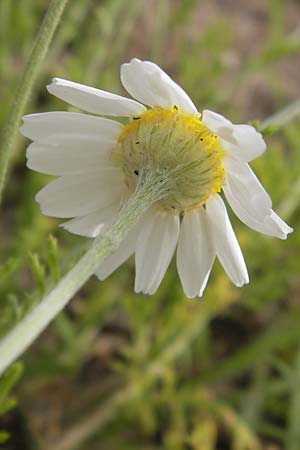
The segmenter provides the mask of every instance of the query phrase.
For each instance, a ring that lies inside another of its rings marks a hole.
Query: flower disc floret
[[[130,189],[134,189],[140,174],[146,170],[161,174],[162,179],[167,175],[170,179],[170,191],[158,204],[165,210],[170,210],[178,212],[190,210],[203,204],[210,196],[221,190],[224,174],[223,160],[224,152],[217,136],[206,127],[201,120],[200,115],[193,115],[180,111],[177,107],[169,108],[161,108],[157,107],[146,111],[140,116],[135,117],[124,127],[119,137],[117,156],[125,175],[127,185]]]

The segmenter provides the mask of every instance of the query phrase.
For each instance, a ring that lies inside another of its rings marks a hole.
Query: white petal
[[[237,198],[239,202],[248,212],[251,215],[257,219],[263,221],[267,215],[269,215],[272,207],[272,203],[271,199],[248,164],[231,159],[227,159],[226,164],[226,179],[224,184],[228,185],[233,195]]]
[[[143,229],[138,237],[136,251],[136,267],[135,292],[143,292],[147,294],[151,294],[155,292],[159,285],[168,267],[175,250],[179,233],[179,217],[173,215],[166,212],[160,211],[153,208],[152,213],[147,219],[144,224]]]
[[[241,124],[234,125],[227,119],[221,115],[209,110],[204,110],[202,114],[202,120],[210,130],[217,134],[221,140],[224,148],[230,155],[240,160],[247,162],[256,158],[262,154],[266,148],[265,142],[262,136],[253,126]]]
[[[97,211],[84,216],[78,217],[63,223],[59,225],[69,231],[75,234],[79,235],[93,238],[104,232],[112,223],[116,217],[120,206],[119,201],[114,203]]]
[[[217,134],[222,139],[230,141],[235,142],[232,135],[233,131],[233,124],[227,119],[221,115],[212,111],[208,110],[203,110],[202,115],[202,120],[205,125],[213,132]]]
[[[77,174],[97,171],[114,167],[111,158],[111,153],[116,145],[110,142],[96,139],[92,136],[87,136],[65,135],[53,135],[51,141],[51,145],[38,142],[32,143],[27,149],[26,155],[27,157],[27,166],[32,169],[46,174],[55,175]]]
[[[282,239],[286,239],[288,234],[292,233],[293,232],[293,228],[292,228],[287,224],[272,210],[271,213],[270,218],[268,218],[268,221],[273,224],[277,224],[276,225],[282,234],[280,235],[282,236],[277,235]]]
[[[123,125],[116,121],[105,118],[97,117],[85,114],[73,112],[55,111],[36,114],[31,114],[23,117],[23,124],[20,129],[22,134],[32,140],[50,143],[46,138],[53,135],[63,134],[66,135],[70,134],[72,136],[73,134],[87,136],[94,136],[96,138],[115,141],[120,133]]]
[[[201,296],[206,286],[215,257],[215,252],[211,235],[209,231],[209,225],[205,211],[201,207],[201,210],[195,211],[185,215],[182,221],[180,231],[177,252],[177,268],[185,294],[189,297]]]
[[[219,195],[215,195],[210,198],[206,204],[206,211],[211,223],[211,228],[217,255],[224,269],[229,277],[236,286],[241,286],[249,281],[247,270],[242,253],[235,235],[230,222],[224,203]]]
[[[253,229],[264,234],[282,239],[286,239],[287,235],[293,231],[284,221],[281,220],[273,210],[270,210],[269,214],[262,219],[250,213],[245,204],[241,202],[239,196],[234,195],[234,194],[231,190],[229,184],[223,186],[223,190],[230,205],[237,217],[248,226]]]
[[[121,80],[126,90],[135,98],[139,101],[147,105],[153,106],[170,107],[176,106],[181,109],[189,113],[196,114],[197,110],[194,104],[184,90],[177,84],[157,65],[148,61],[144,61],[134,58],[128,63],[123,64],[121,67]]]
[[[112,93],[59,78],[54,78],[51,84],[47,86],[49,92],[59,98],[72,105],[92,113],[116,116],[127,116],[138,115],[145,111],[144,106],[135,101]]]
[[[85,215],[107,206],[121,198],[124,187],[121,172],[115,169],[111,170],[102,170],[104,171],[89,174],[69,175],[63,176],[51,182],[36,194],[36,199],[40,205],[42,212],[46,215],[61,218],[65,218]]]
[[[262,135],[252,126],[244,124],[233,125],[233,135],[236,141],[237,141],[237,145],[230,146],[228,149],[232,155],[245,161],[250,161],[254,159],[263,154],[266,149],[266,144],[264,140]]]
[[[136,225],[131,229],[116,251],[110,256],[99,266],[95,272],[95,274],[100,280],[104,280],[131,256],[135,252],[137,238],[143,227],[143,226],[147,212],[140,219]]]

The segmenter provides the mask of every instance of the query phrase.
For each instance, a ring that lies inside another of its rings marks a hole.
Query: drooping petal
[[[121,69],[121,81],[126,90],[135,98],[139,101],[147,105],[151,106],[172,107],[176,106],[186,112],[196,114],[197,110],[194,104],[184,90],[176,83],[157,65],[148,61],[142,61],[134,57],[129,63],[122,64]]]
[[[238,145],[228,146],[228,149],[233,156],[248,162],[258,157],[265,152],[266,148],[266,144],[261,134],[252,126],[244,124],[233,125],[233,135]]]
[[[272,207],[272,203],[271,199],[248,164],[231,159],[226,160],[226,177],[224,187],[228,185],[232,193],[238,200],[241,205],[254,217],[259,220],[264,221],[266,215],[269,215]]]
[[[105,259],[103,263],[99,266],[95,272],[95,274],[100,280],[104,280],[122,264],[134,253],[136,246],[137,237],[142,231],[145,222],[145,218],[147,215],[147,211],[139,220],[138,222],[129,232],[116,251],[112,255]]]
[[[51,84],[47,86],[48,91],[52,94],[70,104],[74,106],[92,113],[116,116],[127,116],[138,115],[145,111],[145,107],[139,103],[133,100],[105,91],[66,80],[58,78],[54,78]]]
[[[93,172],[105,169],[113,169],[114,166],[111,159],[111,151],[117,146],[110,141],[100,140],[92,135],[90,136],[79,136],[75,133],[72,135],[52,135],[50,140],[51,144],[45,144],[38,142],[32,143],[27,149],[26,155],[27,157],[27,166],[31,169],[47,174],[54,175],[78,174],[83,173]]]
[[[213,132],[217,134],[221,138],[230,141],[235,142],[232,136],[233,130],[233,124],[227,119],[220,114],[209,110],[203,110],[202,115],[202,120],[205,125]]]
[[[274,222],[275,222],[278,227],[282,233],[283,234],[282,239],[286,239],[288,234],[292,233],[294,229],[287,224],[272,210],[271,212],[270,219]]]
[[[253,126],[241,124],[234,125],[227,119],[221,115],[212,111],[204,110],[202,114],[202,122],[221,139],[224,148],[228,153],[229,155],[242,161],[248,162],[260,156],[266,150],[266,144],[261,134]]]
[[[268,215],[267,215],[262,219],[249,211],[246,204],[240,199],[236,192],[233,192],[228,184],[223,186],[224,192],[229,203],[232,209],[238,218],[244,223],[251,228],[255,230],[264,234],[282,239],[287,239],[287,234],[291,233],[294,230],[290,227],[271,209]]]
[[[22,134],[32,140],[47,143],[51,143],[51,136],[63,134],[64,135],[73,135],[75,132],[77,136],[92,136],[96,139],[100,139],[115,142],[122,129],[123,125],[116,121],[108,119],[75,112],[53,111],[54,112],[49,112],[27,115],[23,117],[23,124],[20,129]]]
[[[155,292],[159,285],[168,267],[175,250],[179,233],[179,217],[153,208],[152,213],[148,217],[144,224],[143,231],[138,237],[136,251],[136,266],[135,293],[143,292],[146,294],[151,294]]]
[[[85,215],[107,206],[121,199],[124,186],[121,172],[116,169],[112,170],[108,169],[102,171],[88,174],[68,175],[63,176],[51,182],[36,194],[36,200],[40,205],[42,212],[46,215],[61,218],[66,218]]]
[[[212,232],[217,255],[225,271],[234,284],[240,287],[244,284],[249,282],[247,270],[243,256],[235,234],[233,230],[223,201],[220,196],[216,194],[216,195],[210,197],[206,204],[206,211],[211,223],[211,230]]]
[[[77,217],[61,224],[60,226],[72,233],[83,236],[94,238],[105,231],[112,223],[116,217],[120,206],[120,202],[116,202],[112,204],[99,210],[84,216]]]
[[[216,254],[209,229],[209,225],[205,211],[200,209],[185,215],[182,221],[180,231],[177,252],[177,268],[185,294],[189,297],[202,296],[204,290],[206,286],[209,276]]]

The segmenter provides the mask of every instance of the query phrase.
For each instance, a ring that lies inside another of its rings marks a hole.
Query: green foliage
[[[16,399],[10,395],[11,390],[17,382],[22,374],[23,368],[22,364],[18,363],[15,363],[8,369],[0,379],[0,416],[6,413],[16,406]],[[0,444],[5,442],[10,438],[10,433],[6,431],[0,430]]]
[[[183,296],[174,263],[170,268],[157,294],[151,297],[133,294],[134,264],[130,260],[104,282],[93,279],[78,293],[67,308],[23,357],[27,369],[18,386],[18,411],[22,425],[28,432],[21,445],[26,449],[57,450],[87,449],[202,450],[300,450],[300,402],[299,391],[300,363],[299,253],[300,243],[299,120],[290,120],[295,111],[295,102],[286,111],[284,122],[264,124],[264,120],[295,100],[299,94],[299,43],[296,19],[300,14],[299,6],[295,1],[243,2],[236,8],[235,2],[185,1],[73,0],[65,15],[43,69],[42,82],[36,86],[28,112],[66,109],[67,105],[46,93],[44,86],[54,75],[89,84],[124,95],[118,76],[119,65],[133,56],[157,61],[184,87],[200,110],[206,108],[218,111],[239,123],[248,122],[263,130],[269,150],[251,165],[273,199],[274,208],[296,231],[285,242],[269,238],[248,229],[230,214],[249,268],[251,283],[242,289],[233,287],[217,262],[202,300],[188,300]],[[33,196],[50,178],[30,171],[25,167],[25,149],[29,142],[19,138],[1,212],[0,269],[0,334],[4,335],[74,263],[90,244],[90,240],[74,236],[58,227],[59,221],[42,216]],[[0,1],[0,52],[1,84],[0,124],[4,120],[47,2],[32,0],[19,0],[17,9],[11,0]],[[12,439],[5,444],[8,450],[20,449],[13,439],[19,432],[18,424],[4,422],[15,403],[9,392],[21,375],[20,364],[14,364],[0,380],[1,427],[12,434]],[[7,439],[7,431],[0,434],[0,441]]]

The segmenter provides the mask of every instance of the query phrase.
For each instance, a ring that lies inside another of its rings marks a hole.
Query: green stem
[[[291,103],[281,110],[261,122],[260,126],[260,130],[262,131],[268,127],[270,125],[280,128],[297,117],[300,116],[300,100],[296,100],[295,102]]]
[[[0,374],[14,361],[16,360],[64,307],[73,296],[95,271],[104,260],[116,250],[134,224],[136,224],[140,216],[150,205],[164,196],[169,188],[168,176],[162,179],[161,174],[155,174],[148,172],[140,175],[136,190],[121,210],[116,221],[104,235],[95,240],[90,248],[76,264],[41,301],[38,305],[28,312],[0,343]]]
[[[0,141],[1,145],[0,150],[0,202],[1,202],[6,176],[8,170],[9,164],[19,127],[19,123],[31,94],[32,89],[56,29],[59,23],[68,0],[52,0],[42,23],[34,44],[32,51],[26,66],[5,125],[1,134]]]

